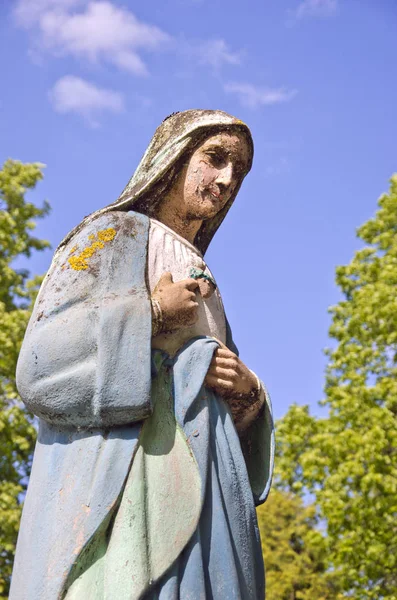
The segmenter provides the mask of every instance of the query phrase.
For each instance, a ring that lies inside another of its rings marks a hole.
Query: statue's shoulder
[[[77,271],[95,275],[102,264],[111,261],[111,255],[115,253],[122,255],[126,253],[137,253],[142,256],[146,255],[150,219],[145,215],[134,212],[111,210],[96,215],[83,221],[80,225],[55,255],[51,271],[55,269],[65,270],[73,272]]]
[[[119,242],[124,238],[133,239],[138,242],[146,239],[148,234],[150,219],[146,215],[132,211],[109,210],[95,214],[82,222],[76,230],[75,234],[71,236],[67,244],[69,250],[77,242],[82,242],[90,240],[99,244],[115,240]]]
[[[148,230],[150,221],[149,217],[143,214],[133,211],[110,210],[99,214],[89,221],[85,227],[85,229],[97,229],[102,227],[113,226],[117,228],[117,232],[124,234],[131,235],[131,229],[139,228],[138,229]]]

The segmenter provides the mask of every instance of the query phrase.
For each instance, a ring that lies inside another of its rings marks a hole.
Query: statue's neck
[[[162,202],[159,207],[154,216],[157,220],[161,222],[181,236],[193,245],[197,233],[202,225],[202,220],[194,219],[189,218],[187,215],[181,214],[180,207],[170,199],[167,198],[167,201]]]

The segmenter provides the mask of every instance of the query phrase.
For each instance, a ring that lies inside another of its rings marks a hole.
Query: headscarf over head
[[[251,169],[253,154],[253,143],[250,131],[246,124],[225,112],[218,110],[191,109],[186,111],[175,113],[166,118],[157,129],[147,149],[134,174],[117,200],[106,207],[91,214],[74,230],[65,239],[61,245],[65,244],[84,225],[89,221],[106,212],[117,210],[133,210],[154,216],[155,208],[171,185],[182,166],[181,161],[185,160],[204,140],[223,131],[239,131],[243,133],[247,141],[249,149],[249,160],[247,172]],[[196,236],[195,245],[204,254],[213,236],[225,217],[237,194],[243,179],[245,172],[226,205],[211,219],[204,222]]]

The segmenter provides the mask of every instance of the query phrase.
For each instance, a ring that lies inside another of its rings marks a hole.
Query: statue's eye
[[[219,167],[223,166],[225,159],[222,153],[214,151],[209,151],[208,150],[207,155],[210,159],[211,162],[214,166]]]

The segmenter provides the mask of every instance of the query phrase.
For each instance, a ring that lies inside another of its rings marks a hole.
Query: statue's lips
[[[222,202],[223,199],[221,194],[217,190],[209,188],[206,188],[201,191],[201,195],[204,196],[209,197],[213,202],[217,204]]]

